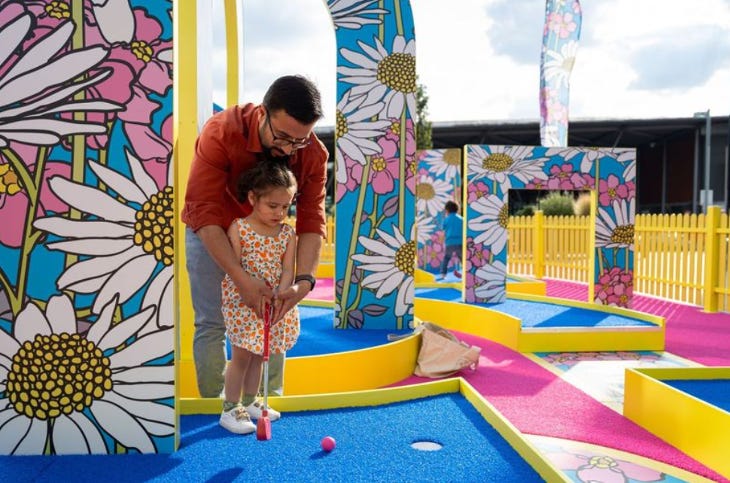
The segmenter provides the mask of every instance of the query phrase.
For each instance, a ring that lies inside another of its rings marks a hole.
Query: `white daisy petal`
[[[105,335],[99,341],[97,345],[101,350],[105,350],[119,346],[125,342],[150,320],[154,312],[154,307],[148,307],[148,308],[126,319],[124,324],[117,324],[107,331]]]
[[[169,354],[174,335],[173,328],[166,328],[159,331],[144,335],[135,341],[135,343],[110,356],[109,358],[112,365],[118,368],[135,367],[150,361]]]
[[[147,199],[154,195],[159,191],[153,178],[147,172],[139,159],[134,154],[127,150],[126,153],[130,168],[134,181],[145,194]]]
[[[104,337],[111,326],[112,319],[117,306],[118,298],[115,298],[105,306],[104,306],[96,321],[91,325],[87,333],[87,339],[98,345],[100,340]]]
[[[85,239],[48,243],[47,248],[54,250],[58,250],[79,255],[100,256],[111,255],[118,254],[128,249],[133,245],[131,239],[115,239],[93,238],[85,238]]]
[[[0,353],[5,356],[1,362],[5,365],[10,359],[10,357],[14,356],[20,347],[19,343],[14,337],[7,333],[3,330],[0,330]],[[6,367],[7,368],[11,367],[8,364]]]
[[[150,437],[141,424],[129,413],[120,407],[116,405],[103,400],[96,400],[90,407],[91,412],[101,427],[124,446],[145,453],[151,453],[155,452],[155,447]]]
[[[67,454],[101,454],[108,453],[101,434],[95,425],[82,413],[73,412],[67,416],[62,414],[54,421],[54,430],[52,436],[52,441],[56,454],[62,455]]]
[[[172,398],[174,395],[174,386],[169,384],[161,385],[153,385],[158,387],[158,392],[154,392],[155,388],[149,384],[132,384],[128,385],[120,385],[122,389],[132,393],[131,397],[125,395],[119,391],[119,387],[115,386],[114,390],[105,394],[105,401],[123,408],[134,416],[152,421],[161,422],[170,422],[174,421],[175,415],[175,409],[170,406],[152,401],[152,394],[159,395],[156,399]],[[135,391],[135,386],[144,386],[150,389],[149,393]]]
[[[118,371],[113,376],[113,380],[116,382],[135,382],[139,381],[154,382],[160,383],[165,382],[170,383],[174,381],[174,366],[143,366]]]
[[[38,218],[33,225],[35,228],[52,233],[61,237],[85,238],[86,237],[96,238],[101,237],[119,238],[132,236],[135,233],[133,227],[125,225],[103,221],[91,220],[74,220],[58,217]]]
[[[16,340],[21,344],[27,341],[32,341],[36,335],[51,335],[52,331],[51,327],[41,311],[34,303],[30,302],[18,315],[14,325],[14,335]]]
[[[19,415],[14,409],[8,409],[0,413],[0,455],[11,455],[16,454],[17,448],[25,437],[30,428],[32,420]]]
[[[147,282],[157,266],[157,261],[154,257],[146,256],[141,256],[131,260],[116,271],[112,275],[103,286],[96,299],[92,310],[96,313],[110,300],[118,294],[120,303],[124,303],[142,287]]]
[[[169,398],[173,396],[174,388],[172,385],[163,383],[142,383],[139,382],[131,384],[114,384],[114,392],[126,398],[137,401],[142,400],[148,401]],[[149,413],[141,413],[140,416],[145,417],[150,417]],[[168,408],[172,410],[174,414],[174,408]]]
[[[54,193],[68,204],[75,206],[83,206],[86,213],[92,214],[108,221],[122,222],[134,220],[136,211],[132,208],[123,204],[105,193],[93,187],[71,182],[59,176],[54,176],[49,179],[49,184]]]
[[[58,287],[63,288],[75,284],[81,281],[96,279],[101,276],[109,274],[123,266],[131,260],[146,255],[140,246],[134,245],[118,254],[109,256],[99,256],[79,261],[70,266],[66,270],[58,280]]]
[[[69,298],[65,296],[54,296],[49,299],[46,309],[47,319],[50,322],[52,333],[57,334],[67,333],[68,334],[73,334],[77,332],[77,328],[76,317],[74,309]]]
[[[146,201],[148,197],[140,189],[137,185],[121,174],[95,162],[90,160],[88,164],[92,171],[107,185],[120,196],[126,200],[142,204]]]
[[[26,434],[17,446],[14,452],[15,455],[35,455],[42,454],[45,448],[46,444],[48,428],[48,423],[49,422],[37,419],[32,419]]]

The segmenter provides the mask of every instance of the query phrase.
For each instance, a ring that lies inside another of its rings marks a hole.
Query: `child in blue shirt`
[[[463,218],[458,214],[459,206],[455,201],[447,201],[444,206],[445,212],[445,217],[442,224],[442,227],[445,233],[445,237],[444,241],[445,247],[444,257],[440,269],[441,274],[439,279],[443,279],[446,275],[451,259],[456,256],[454,275],[460,277],[458,270],[462,254],[463,234]]]

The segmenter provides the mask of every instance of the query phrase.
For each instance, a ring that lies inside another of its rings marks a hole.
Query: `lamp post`
[[[704,199],[702,203],[703,204],[704,212],[707,213],[710,200],[710,165],[711,157],[710,159],[711,141],[711,123],[710,108],[705,112],[698,112],[694,113],[694,118],[705,118],[706,123],[705,130],[705,154],[704,183]]]

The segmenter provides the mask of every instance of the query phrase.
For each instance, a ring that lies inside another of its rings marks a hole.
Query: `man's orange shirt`
[[[247,104],[229,108],[212,116],[205,124],[196,142],[194,155],[188,181],[182,216],[183,222],[195,231],[206,225],[220,225],[225,231],[234,219],[250,215],[251,207],[247,201],[242,203],[236,199],[236,186],[241,173],[253,167],[263,156],[264,149],[261,144],[258,127],[265,112],[264,107]],[[311,142],[308,146],[293,153],[289,161],[289,166],[297,179],[298,187],[296,198],[296,233],[318,233],[326,237],[324,202],[328,152],[319,139],[312,133]]]

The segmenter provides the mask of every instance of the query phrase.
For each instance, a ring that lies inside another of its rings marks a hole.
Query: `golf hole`
[[[437,451],[442,449],[443,447],[442,445],[433,441],[423,440],[421,441],[415,441],[411,443],[411,447],[416,450],[423,451]]]

